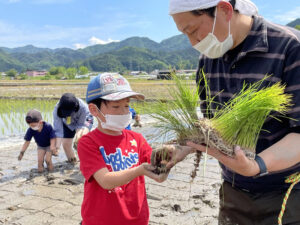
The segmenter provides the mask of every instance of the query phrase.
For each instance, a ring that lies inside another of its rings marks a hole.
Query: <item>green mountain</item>
[[[186,35],[181,34],[181,35],[174,36],[170,38],[163,40],[160,44],[161,49],[165,50],[166,51],[174,51],[187,49],[191,48],[191,46],[188,39]]]
[[[39,53],[45,51],[50,51],[48,52],[54,51],[48,48],[39,48],[32,45],[26,45],[28,46],[14,48],[10,49],[11,48],[4,48],[6,47],[0,48],[0,49],[6,52],[7,53],[25,53],[32,54]]]
[[[24,66],[22,63],[12,57],[8,54],[2,50],[0,48],[0,71],[7,71],[14,68],[14,69],[18,70],[22,70]]]
[[[171,52],[167,52],[163,51],[159,52],[155,52],[147,49],[132,47],[125,47],[118,50],[102,54],[88,59],[78,65],[83,65],[94,71],[122,71],[126,70],[137,71],[147,71],[149,72],[155,69],[168,69],[171,67],[175,67],[185,69],[193,69],[197,67],[199,53],[191,48],[179,51]]]
[[[9,68],[14,68],[20,71],[29,69],[34,70],[48,69],[54,66],[77,67],[75,66],[86,65],[90,70],[97,71],[113,71],[136,70],[144,70],[149,72],[155,69],[167,69],[170,67],[186,68],[191,69],[197,66],[198,53],[191,47],[187,38],[183,35],[179,35],[165,40],[160,43],[156,42],[144,37],[132,37],[120,42],[116,42],[103,45],[98,45],[90,46],[84,49],[74,50],[67,48],[52,49],[44,48],[38,48],[31,45],[10,49],[5,47],[1,48],[3,61],[7,61],[6,65],[0,66],[0,71],[5,71]]]
[[[54,66],[76,67],[82,65],[86,66],[93,71],[113,71],[136,70],[143,70],[149,72],[155,69],[167,69],[171,67],[175,67],[185,69],[193,69],[197,68],[198,59],[199,53],[192,48],[187,37],[183,35],[178,35],[164,40],[159,43],[145,37],[132,37],[119,42],[115,42],[103,45],[100,44],[76,50],[65,48],[52,49],[46,48],[39,48],[32,45],[28,45],[23,47],[13,48],[0,47],[0,72],[11,69],[15,69],[19,71],[23,71],[28,69],[35,70],[49,69]],[[286,25],[293,27],[300,25],[300,17]]]
[[[173,67],[187,69],[196,68],[199,54],[191,47],[187,38],[183,35],[178,35],[162,41],[161,44],[144,37],[132,37],[120,42],[115,42],[104,45],[98,45],[90,46],[86,48],[77,50],[66,48],[51,49],[47,48],[38,48],[31,45],[15,48],[0,48],[0,71],[6,71],[13,68],[19,71],[30,70],[36,70],[49,69],[54,66],[77,67],[75,66],[86,65],[90,70],[97,71],[113,71],[136,70],[141,70],[149,72],[155,69],[166,69]]]
[[[149,49],[153,51],[157,51],[160,49],[160,45],[157,43],[153,41],[148,38],[142,37],[132,37],[120,42],[115,42],[104,45],[99,44],[97,45],[92,46],[79,50],[81,52],[87,55],[88,56],[94,56],[105,53],[119,50],[120,49],[126,47],[134,47],[146,49]]]
[[[287,24],[287,26],[293,27],[294,28],[298,25],[300,25],[300,18],[297,19]]]

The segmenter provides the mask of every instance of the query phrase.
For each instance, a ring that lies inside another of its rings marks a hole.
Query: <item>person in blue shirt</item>
[[[140,117],[138,113],[131,107],[129,105],[129,110],[131,114],[133,120],[134,118],[135,122],[133,125],[135,127],[139,126],[140,127],[142,126],[140,122]],[[124,129],[131,130],[131,124],[130,124]]]
[[[21,160],[23,158],[24,154],[28,147],[33,136],[37,144],[38,158],[38,172],[44,172],[44,161],[46,162],[48,171],[53,171],[52,154],[56,154],[56,150],[55,145],[56,138],[55,133],[52,127],[52,125],[42,120],[42,114],[37,110],[33,109],[28,112],[25,119],[29,127],[24,137],[25,140],[17,160]]]
[[[93,123],[93,118],[89,111],[87,104],[82,100],[71,93],[66,93],[62,95],[59,101],[56,105],[53,111],[54,127],[55,132],[57,139],[56,144],[56,148],[58,152],[62,143],[66,155],[69,162],[73,164],[77,161],[72,145],[76,148],[78,140],[84,135],[88,133],[92,127]],[[74,143],[72,142],[74,138]]]

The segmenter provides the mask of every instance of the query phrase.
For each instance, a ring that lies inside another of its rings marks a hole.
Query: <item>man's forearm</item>
[[[259,154],[263,159],[264,160],[266,165],[269,172],[274,172],[284,170],[293,166],[299,163],[300,163],[300,134],[296,133],[291,133],[282,138],[282,139]]]

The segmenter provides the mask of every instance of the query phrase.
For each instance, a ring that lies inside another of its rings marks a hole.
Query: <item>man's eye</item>
[[[190,32],[190,36],[191,35],[195,34],[197,30],[194,30]]]

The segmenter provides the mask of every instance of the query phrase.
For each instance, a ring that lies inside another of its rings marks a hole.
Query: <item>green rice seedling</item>
[[[219,149],[224,153],[231,156],[235,153],[232,150],[234,145],[239,145],[245,152],[246,156],[253,159],[255,156],[255,150],[259,135],[264,123],[268,116],[270,116],[271,112],[278,112],[271,117],[279,119],[280,115],[282,116],[287,113],[288,110],[291,105],[291,100],[292,96],[284,93],[285,86],[279,83],[267,87],[261,88],[262,84],[268,77],[267,75],[264,79],[253,84],[244,84],[242,90],[219,110],[218,109],[211,120],[210,119],[212,129],[211,138],[212,140],[215,136],[217,140],[222,139],[223,143],[217,143],[213,141],[209,146]],[[220,147],[221,144],[225,147]]]
[[[202,78],[204,82],[205,86],[195,91],[190,88],[185,80],[180,80],[174,75],[171,76],[177,85],[169,87],[169,93],[173,96],[173,100],[166,104],[159,100],[152,108],[152,116],[158,120],[157,127],[163,131],[160,135],[165,134],[171,131],[175,134],[178,144],[185,145],[186,141],[191,141],[198,144],[203,144],[210,148],[214,148],[230,156],[234,156],[234,146],[239,145],[244,151],[247,157],[251,159],[255,158],[255,149],[259,134],[266,119],[273,112],[278,112],[271,117],[278,119],[287,112],[291,103],[292,96],[284,93],[285,86],[279,83],[263,88],[262,84],[269,76],[254,84],[244,84],[242,90],[226,103],[213,110],[214,114],[209,117],[212,119],[202,118],[198,119],[197,110],[200,106],[199,97],[199,90],[205,90],[207,95],[204,101],[208,107],[207,112],[213,112],[212,105],[216,96],[211,96],[207,80],[204,73],[202,73]],[[196,175],[196,170],[200,161],[200,153],[197,153],[197,157],[192,177]]]
[[[50,123],[53,121],[52,116],[52,112],[57,101],[58,100],[45,100],[41,101],[41,100],[28,99],[24,100],[12,99],[0,99],[0,122],[2,129],[1,136],[17,135],[24,134],[28,128],[25,119],[26,114],[29,110],[34,108],[40,110],[43,116],[44,120]]]

